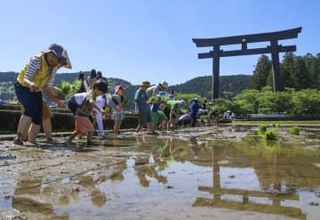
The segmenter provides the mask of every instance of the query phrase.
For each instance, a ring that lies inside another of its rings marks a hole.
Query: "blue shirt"
[[[153,112],[157,112],[158,111],[160,107],[160,103],[154,103],[152,106],[151,111]]]
[[[196,117],[198,113],[199,107],[198,103],[196,101],[192,101],[191,105],[189,109],[189,113],[194,117]]]
[[[135,101],[138,103],[139,107],[142,112],[146,112],[149,107],[147,103],[148,98],[147,95],[146,91],[144,91],[139,88],[135,93]]]

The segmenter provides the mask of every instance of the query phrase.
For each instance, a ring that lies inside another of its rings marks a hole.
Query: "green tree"
[[[235,113],[244,114],[251,114],[258,113],[259,107],[259,99],[258,101],[259,92],[260,91],[256,90],[250,89],[252,90],[245,90],[241,93],[237,95],[234,99],[234,106],[235,106],[239,107],[234,110]]]
[[[294,63],[293,70],[292,74],[293,88],[300,89],[305,89],[310,87],[311,82],[310,78],[309,73],[304,60],[302,57],[299,56],[295,58]]]
[[[270,114],[270,113],[279,112],[290,112],[294,106],[290,92],[279,92],[275,93],[273,92],[271,87],[267,87],[259,94],[258,98],[259,102],[259,113]]]
[[[280,66],[280,71],[282,82],[282,87],[285,88],[285,87],[294,88],[294,82],[293,84],[292,74],[294,70],[294,65],[295,55],[292,53],[290,52],[285,54],[282,62]]]
[[[214,104],[212,108],[212,110],[216,112],[220,112],[221,113],[226,111],[229,110],[233,112],[234,112],[238,109],[235,109],[232,101],[227,99],[221,98],[219,98],[214,100]]]
[[[269,56],[263,55],[259,58],[256,67],[253,74],[251,84],[252,84],[252,88],[259,90],[260,90],[267,85],[268,76],[271,74],[272,74],[272,63],[268,57]]]
[[[192,99],[196,97],[197,98],[198,98],[201,103],[204,99],[204,98],[199,95],[195,93],[178,93],[177,95],[176,93],[175,99],[178,100],[184,100],[187,104],[191,103]]]
[[[320,114],[320,108],[319,110],[320,102],[320,95],[319,90],[313,89],[305,89],[307,90],[302,90],[292,93],[292,97],[294,105],[294,108],[293,108],[291,113],[296,114]]]
[[[303,58],[306,66],[308,70],[310,81],[310,86],[313,88],[320,88],[320,54],[318,54],[318,57],[314,56],[310,53],[307,53]]]

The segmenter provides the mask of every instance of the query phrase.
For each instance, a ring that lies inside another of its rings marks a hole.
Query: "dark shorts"
[[[78,104],[77,104],[74,96],[73,96],[69,98],[67,102],[68,109],[73,113],[74,116],[78,107]]]
[[[42,93],[40,92],[31,92],[29,88],[23,86],[17,82],[16,82],[14,86],[15,86],[15,90],[18,101],[20,102],[24,109],[23,115],[27,116],[32,118],[32,123],[39,125],[41,125],[42,119],[43,110],[43,106]]]
[[[151,123],[152,122],[151,113],[150,109],[148,107],[147,110],[142,112],[138,115],[138,121],[139,125],[144,126],[142,127],[146,127],[147,125],[147,123]]]

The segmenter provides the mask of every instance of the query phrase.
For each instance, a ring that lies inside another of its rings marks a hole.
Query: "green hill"
[[[211,97],[211,76],[204,76],[200,77],[197,77],[186,82],[181,84],[170,86],[168,90],[173,90],[177,93],[197,93],[204,97]],[[223,92],[222,96],[228,97],[233,96],[237,94],[244,89],[248,88],[250,80],[250,76],[246,75],[232,75],[228,76],[222,76],[220,79],[220,88]],[[11,72],[0,72],[0,99],[6,101],[15,100],[15,94],[13,84],[16,81],[17,73]],[[113,87],[116,85],[120,84],[124,85],[127,89],[126,95],[131,108],[133,105],[134,93],[138,87],[137,85],[133,85],[129,82],[125,80],[117,78],[108,78],[109,85]],[[79,73],[58,73],[55,79],[55,84],[60,84],[62,80],[72,83],[77,77]],[[88,71],[83,73],[87,76],[90,75]]]
[[[169,87],[169,90],[173,90],[177,93],[196,93],[204,97],[210,98],[211,97],[212,89],[212,76],[200,76],[202,77],[197,77],[190,80],[184,83],[172,86]],[[250,80],[251,76],[247,75],[230,75],[228,76],[221,76],[220,79],[220,94],[225,97],[235,96],[237,94],[243,90],[248,88],[250,83]]]
[[[14,100],[15,98],[15,93],[13,84],[16,80],[18,74],[14,72],[0,72],[0,100],[7,101]],[[66,81],[70,83],[74,82],[77,78],[79,72],[77,73],[60,73],[56,75],[54,84],[59,85],[62,81]],[[125,80],[120,79],[116,78],[108,78],[109,85],[113,87],[116,85],[120,84],[126,86],[124,87],[129,88],[132,86],[131,83]],[[90,75],[88,71],[84,72],[81,73],[84,73],[86,77],[87,76]]]

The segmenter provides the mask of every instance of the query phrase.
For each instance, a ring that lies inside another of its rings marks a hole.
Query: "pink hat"
[[[116,87],[115,85],[114,92],[117,93],[120,89],[121,91],[121,89],[125,91],[126,90],[125,87],[124,87],[121,85],[117,85]]]

